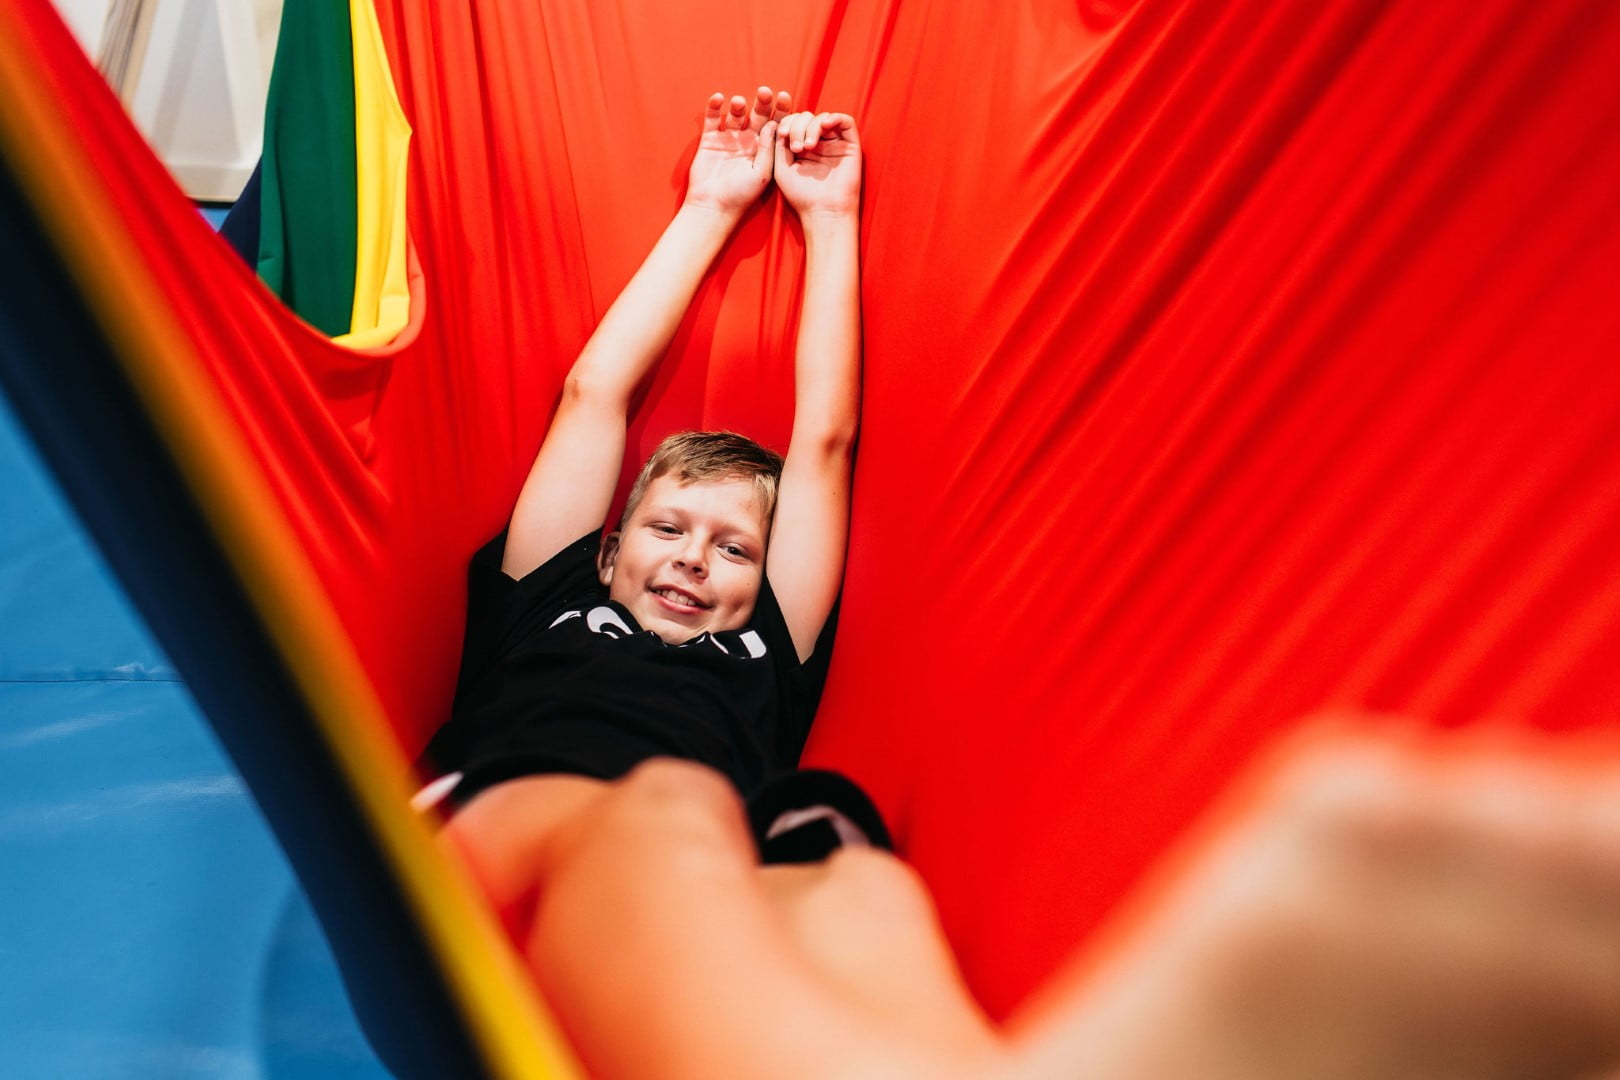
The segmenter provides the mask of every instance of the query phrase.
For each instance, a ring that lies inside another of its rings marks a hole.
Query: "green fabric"
[[[304,320],[333,337],[350,329],[356,264],[357,198],[353,52],[348,4],[337,0],[286,0],[266,111],[258,274]]]

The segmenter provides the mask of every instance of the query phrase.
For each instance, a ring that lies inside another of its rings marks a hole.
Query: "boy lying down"
[[[1071,961],[1017,1016],[993,1026],[967,992],[926,892],[912,872],[886,851],[882,822],[856,787],[831,774],[792,774],[820,691],[844,559],[852,450],[859,410],[859,133],[848,114],[793,112],[790,95],[761,88],[754,99],[711,97],[682,207],[579,356],[505,533],[475,557],[466,652],[455,713],[428,751],[442,775],[419,800],[455,807],[440,835],[488,895],[591,1074],[606,1077],[850,1077],[1360,1078],[1596,1076],[1620,1062],[1620,754],[1607,744],[1574,767],[1493,748],[1452,755],[1398,740],[1336,739],[1289,754],[1249,791],[1247,807],[1118,931],[1108,952]],[[618,526],[596,545],[622,465],[630,400],[669,344],[704,274],[742,215],[773,183],[801,219],[806,243],[805,293],[797,342],[795,419],[786,460],[732,433],[686,433],[664,441],[640,472]]]
[[[530,821],[543,831],[570,801],[658,756],[699,763],[721,774],[765,816],[791,833],[759,838],[766,859],[812,857],[849,838],[885,840],[880,819],[853,783],[831,774],[794,774],[826,673],[832,616],[843,573],[852,460],[859,410],[859,212],[862,162],[855,124],[847,114],[791,112],[791,97],[761,88],[756,99],[711,97],[683,204],[646,260],[607,313],[569,372],[556,412],[505,531],[475,556],[471,570],[468,629],[454,715],[430,744],[427,756],[443,777],[426,794],[466,807],[497,788],[507,811],[481,841],[500,849]],[[642,468],[617,526],[598,542],[620,476],[632,399],[670,343],[704,275],[746,210],[757,203],[773,181],[804,225],[806,272],[796,359],[795,416],[786,459],[740,434],[690,431],[666,438]]]

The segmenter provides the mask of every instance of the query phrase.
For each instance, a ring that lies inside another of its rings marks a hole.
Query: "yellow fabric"
[[[410,297],[407,273],[406,182],[407,156],[412,130],[399,104],[372,0],[349,0],[354,57],[358,232],[355,287],[350,332],[333,340],[350,348],[370,348],[387,344],[409,323]]]

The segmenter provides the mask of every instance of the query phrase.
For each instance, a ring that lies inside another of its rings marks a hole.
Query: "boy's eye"
[[[748,555],[746,550],[739,546],[734,544],[722,545],[722,551],[730,557],[738,559],[746,559]]]
[[[678,531],[674,526],[666,523],[656,523],[651,526],[654,532],[664,535],[675,535]]]

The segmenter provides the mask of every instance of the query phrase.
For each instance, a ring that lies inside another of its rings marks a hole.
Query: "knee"
[[[872,847],[844,847],[835,852],[826,862],[826,874],[820,894],[823,902],[836,905],[840,910],[867,920],[911,925],[933,920],[934,910],[927,889],[914,869],[890,853]]]
[[[741,801],[730,784],[719,772],[705,766],[675,758],[652,758],[638,765],[615,785],[615,798],[624,805],[656,813],[688,813],[707,816],[725,816],[736,812]]]
[[[739,796],[721,774],[704,766],[676,759],[654,758],[639,765],[615,784],[603,803],[598,821],[603,828],[617,832],[629,832],[641,838],[656,837],[669,842],[710,842],[733,846],[740,840],[747,842],[746,825]]]

